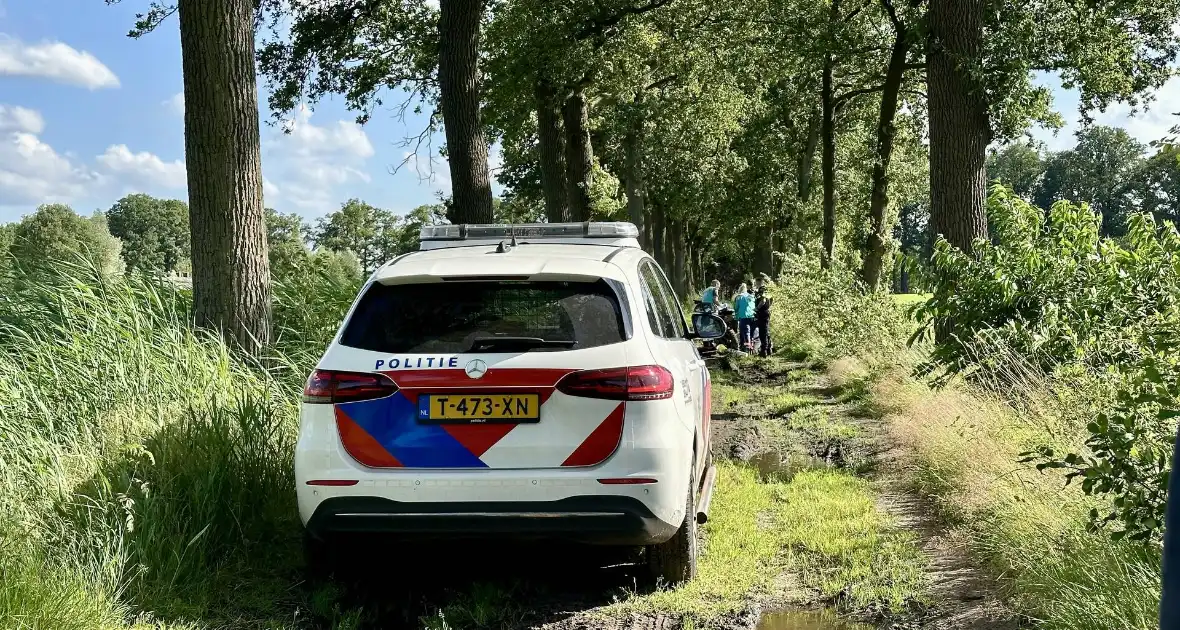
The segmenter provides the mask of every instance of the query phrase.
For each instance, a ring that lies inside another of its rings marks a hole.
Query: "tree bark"
[[[645,250],[650,254],[654,255],[653,240],[653,214],[649,203],[643,207],[644,219],[642,227],[642,234],[643,238],[642,245]]]
[[[814,112],[809,118],[805,150],[799,157],[797,177],[798,188],[797,197],[803,204],[809,201],[813,187],[813,171],[814,157],[819,144],[820,131],[822,118],[820,112]]]
[[[877,155],[871,177],[871,189],[869,219],[870,229],[860,276],[869,291],[876,291],[879,287],[880,275],[884,260],[888,235],[886,228],[885,213],[888,204],[889,168],[896,130],[895,123],[899,93],[904,75],[906,60],[909,47],[905,25],[894,23],[895,39],[888,64],[881,98],[877,134]]]
[[[269,343],[271,334],[271,300],[262,186],[257,85],[254,62],[254,0],[182,0],[179,4],[183,75],[185,98],[185,144],[192,248],[193,313],[196,325],[214,329],[255,355]]]
[[[592,181],[593,153],[588,125],[588,107],[583,92],[579,89],[566,99],[562,109],[566,139],[567,196],[572,217],[575,221],[587,221],[591,219],[590,192]]]
[[[545,203],[546,219],[551,222],[561,222],[570,220],[566,189],[565,139],[561,116],[558,110],[556,93],[551,83],[546,78],[541,78],[537,81],[535,94],[538,128],[538,138],[542,191]]]
[[[754,243],[755,263],[755,273],[766,273],[769,277],[772,273],[774,238],[774,229],[773,220],[768,219],[764,228],[758,231],[757,237]]]
[[[674,219],[668,217],[665,210],[664,217],[664,245],[663,262],[665,273],[669,276],[674,278],[674,270],[676,243]]]
[[[943,235],[949,243],[965,252],[970,252],[974,239],[988,236],[984,203],[986,188],[985,162],[990,133],[988,110],[983,87],[978,79],[978,69],[981,65],[984,9],[983,0],[932,0],[929,9],[929,21],[933,43],[928,62],[927,87],[929,120],[931,224],[935,233]]]
[[[452,203],[447,217],[453,223],[492,223],[494,219],[487,156],[488,150],[480,117],[478,54],[483,0],[440,0],[439,41],[439,90],[452,184]]]
[[[833,89],[833,79],[834,61],[831,53],[826,53],[824,62],[822,81],[822,135],[823,227],[821,262],[822,269],[830,268],[834,254],[835,230],[835,136],[834,128],[835,108]],[[832,13],[838,15],[838,0],[833,0]]]
[[[687,291],[687,278],[685,265],[686,259],[685,228],[683,218],[672,223],[673,271],[674,285],[678,298],[682,300]]]
[[[665,237],[665,225],[663,207],[658,203],[652,203],[652,236],[651,245],[652,249],[651,254],[661,266],[666,268],[665,251],[664,247]]]
[[[640,121],[631,125],[623,139],[625,170],[624,174],[629,218],[639,229],[641,235],[645,235],[644,216],[644,189],[641,159]],[[641,243],[646,246],[646,242]]]

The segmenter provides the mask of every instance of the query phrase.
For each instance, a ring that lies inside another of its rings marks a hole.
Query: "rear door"
[[[342,445],[357,462],[375,468],[546,468],[588,466],[600,463],[613,453],[622,437],[624,402],[592,387],[572,395],[563,393],[563,379],[577,371],[626,366],[631,322],[621,300],[621,283],[607,279],[576,281],[486,281],[474,278],[415,284],[372,284],[358,302],[337,343],[321,361],[320,370],[382,372],[398,386],[396,393],[382,398],[336,404],[334,410]]]
[[[644,259],[639,266],[641,284],[650,327],[655,335],[654,350],[674,376],[677,388],[676,398],[683,422],[690,427],[699,428],[702,422],[700,411],[702,392],[702,366],[696,348],[687,337],[687,329],[678,299],[660,268],[650,259]]]

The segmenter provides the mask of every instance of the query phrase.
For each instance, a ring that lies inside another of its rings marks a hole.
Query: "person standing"
[[[755,323],[758,330],[760,345],[760,356],[764,357],[768,357],[772,352],[769,329],[770,315],[770,311],[773,299],[766,292],[766,287],[765,283],[760,283],[756,293],[755,306]]]
[[[715,313],[718,309],[718,300],[720,288],[720,282],[717,280],[713,280],[710,286],[705,289],[702,295],[701,301],[709,311],[707,312]]]
[[[747,284],[743,283],[738,287],[738,293],[734,299],[734,310],[739,326],[739,343],[744,351],[752,350],[752,331],[754,323],[755,309],[754,298],[748,291]]]

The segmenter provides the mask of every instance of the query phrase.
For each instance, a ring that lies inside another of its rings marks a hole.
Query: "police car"
[[[300,513],[311,564],[331,559],[337,544],[359,533],[386,533],[400,537],[554,539],[602,545],[642,546],[651,576],[668,584],[684,583],[696,574],[697,524],[705,522],[715,474],[709,458],[710,377],[693,341],[722,336],[725,323],[710,313],[693,313],[693,327],[687,327],[678,298],[658,264],[640,248],[633,223],[431,226],[422,229],[419,250],[393,259],[372,273],[306,385],[301,410],[301,427],[294,460]]]

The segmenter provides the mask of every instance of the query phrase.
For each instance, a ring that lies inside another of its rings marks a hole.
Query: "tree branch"
[[[842,19],[843,22],[849,22],[857,16],[860,12],[866,8],[871,4],[872,0],[869,0],[859,7],[855,9]]]
[[[836,97],[835,102],[837,106],[841,105],[850,100],[858,96],[873,93],[880,92],[884,89],[884,85],[880,85],[867,88],[864,88],[850,91]]]
[[[900,33],[904,31],[905,27],[898,15],[894,6],[891,0],[881,0],[881,4],[887,13],[890,21],[893,25],[896,32]]]
[[[672,75],[665,77],[654,82],[644,87],[644,91],[656,89],[661,87],[677,79],[679,75],[677,74],[672,74]]]
[[[613,14],[591,18],[590,23],[575,32],[574,38],[579,41],[604,34],[606,30],[618,24],[629,15],[640,15],[670,4],[676,0],[650,0],[647,4],[636,6],[628,6]]]

